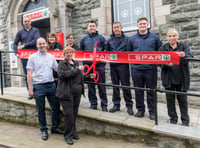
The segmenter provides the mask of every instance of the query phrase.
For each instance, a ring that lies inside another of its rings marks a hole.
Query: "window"
[[[149,0],[114,0],[112,1],[113,3],[113,19],[114,23],[116,21],[122,22],[121,23],[123,27],[123,31],[130,31],[137,30],[137,19],[144,16],[147,17],[148,21],[151,22],[150,17],[150,4]],[[149,26],[150,28],[150,25]]]

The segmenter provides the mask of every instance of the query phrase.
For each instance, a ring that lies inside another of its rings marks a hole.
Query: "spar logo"
[[[171,58],[170,55],[162,55],[162,60],[165,61],[170,61]]]
[[[110,54],[110,59],[113,60],[117,60],[117,54]]]
[[[108,59],[113,60],[117,60],[117,54],[106,54],[105,52],[103,53],[96,53],[96,56],[97,60],[110,60]],[[85,58],[89,60],[93,59],[93,55],[94,57],[93,53],[84,53],[83,58]]]
[[[132,61],[136,60],[143,61],[170,61],[171,59],[170,55],[168,54],[129,54],[128,57],[129,60]]]

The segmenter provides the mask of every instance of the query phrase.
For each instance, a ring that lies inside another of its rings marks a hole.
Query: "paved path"
[[[53,135],[49,134],[49,139],[46,141],[41,140],[40,137],[40,133],[38,129],[33,127],[14,124],[4,122],[0,122],[0,148],[4,148],[3,145],[8,146],[12,148],[134,148],[155,148],[157,147],[152,147],[144,145],[145,144],[136,143],[132,143],[121,140],[105,138],[102,137],[90,136],[82,134],[78,135],[80,136],[80,140],[76,141],[74,139],[74,145],[71,146],[66,144],[62,135],[53,134]]]

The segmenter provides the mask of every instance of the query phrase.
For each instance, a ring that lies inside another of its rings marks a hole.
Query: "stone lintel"
[[[160,25],[166,24],[166,16],[157,16],[155,18],[156,24],[157,25],[155,26]]]
[[[155,14],[153,15],[157,16],[161,16],[168,15],[170,14],[170,5],[163,5],[165,6],[156,7],[155,10]]]
[[[154,0],[154,6],[155,8],[158,7],[162,6],[162,0]]]

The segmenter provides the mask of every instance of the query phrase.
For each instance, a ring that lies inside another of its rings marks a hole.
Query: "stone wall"
[[[79,42],[83,36],[87,33],[87,29],[88,21],[92,19],[92,9],[94,9],[100,7],[100,0],[74,0],[75,7],[73,8],[71,17],[70,17],[69,21],[70,25],[72,28],[72,33],[74,34],[76,41],[76,42],[79,46]],[[93,19],[96,20],[98,24],[98,20],[97,19]]]
[[[7,51],[9,50],[8,39],[8,32],[6,24],[6,22],[4,22],[5,13],[5,9],[6,10],[9,3],[9,1],[0,1],[0,15],[1,13],[0,18],[0,50],[7,50]],[[10,70],[10,62],[8,61],[9,57],[9,54],[8,53],[4,53],[2,57],[3,61],[1,62],[3,62],[3,66],[4,72],[8,72],[9,74]],[[10,86],[11,82],[10,81],[10,76],[5,76],[4,79],[6,80],[4,84],[4,86]]]
[[[19,102],[17,102],[9,100],[0,99],[0,119],[3,120],[1,119],[11,122],[19,123],[21,124],[34,126],[38,126],[38,122],[36,109],[35,105],[31,105]]]
[[[85,133],[87,134],[101,136],[114,139],[115,138],[119,139],[123,139],[130,142],[137,143],[143,143],[150,146],[156,146],[160,148],[190,148],[188,147],[195,148],[199,148],[200,143],[198,140],[180,136],[175,135],[171,135],[168,133],[157,132],[152,129],[152,130],[147,129],[142,126],[141,127],[122,124],[122,123],[113,122],[112,119],[107,119],[105,120],[92,115],[81,113],[81,110],[77,119],[77,131],[80,133]],[[17,123],[25,125],[37,126],[39,131],[39,127],[37,118],[37,114],[36,110],[35,105],[27,103],[20,102],[3,98],[0,98],[0,120],[8,121],[13,123]],[[51,121],[50,112],[51,114],[50,108],[46,108],[46,114],[47,122],[50,127]]]

